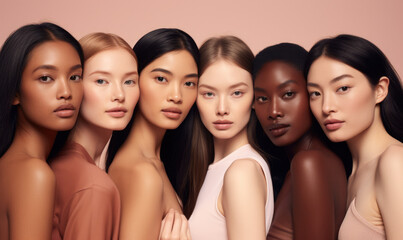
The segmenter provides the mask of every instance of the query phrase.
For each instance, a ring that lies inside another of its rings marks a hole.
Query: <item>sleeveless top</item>
[[[384,228],[375,226],[369,222],[363,217],[359,214],[355,206],[355,200],[354,198],[352,202],[351,202],[348,210],[340,228],[338,238],[339,236],[339,240],[351,240],[355,239],[376,240],[382,240],[386,239]]]
[[[273,216],[274,204],[272,184],[270,171],[266,162],[248,143],[234,151],[219,161],[210,165],[207,172],[205,179],[198,196],[194,210],[189,220],[189,226],[193,240],[205,240],[207,239],[222,240],[228,239],[227,235],[226,220],[224,216],[219,212],[217,205],[218,198],[223,185],[224,176],[227,170],[235,160],[242,159],[252,159],[258,162],[262,169],[266,179],[267,197],[265,208],[266,234],[268,233]]]

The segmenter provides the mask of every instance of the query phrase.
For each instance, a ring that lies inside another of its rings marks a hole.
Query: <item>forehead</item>
[[[172,51],[164,54],[153,61],[146,66],[147,69],[151,70],[155,68],[161,68],[172,71],[177,71],[178,73],[182,72],[186,74],[193,73],[197,73],[197,66],[195,61],[192,55],[186,50],[180,50],[176,51]]]
[[[282,61],[277,60],[275,61],[271,61],[264,64],[259,71],[256,77],[255,82],[255,86],[263,87],[270,84],[278,85],[288,81],[293,80],[292,82],[296,84],[306,85],[306,82],[302,72],[295,67],[289,63]]]
[[[226,60],[221,59],[209,65],[200,77],[199,82],[200,85],[205,84],[217,88],[226,88],[235,84],[243,83],[249,86],[252,85],[252,77],[250,73],[237,65],[231,62]]]
[[[101,68],[107,70],[114,70],[117,66],[122,68],[137,69],[137,65],[136,60],[128,51],[122,48],[114,48],[110,49],[106,49],[99,52],[89,58],[85,62],[86,67],[85,70],[90,72],[90,69]]]

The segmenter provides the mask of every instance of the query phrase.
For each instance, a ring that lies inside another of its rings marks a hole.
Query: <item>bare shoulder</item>
[[[403,176],[402,174],[403,168],[403,144],[395,144],[391,145],[383,152],[379,158],[377,169],[377,176],[381,178],[387,177],[392,174],[397,174]]]
[[[232,163],[228,169],[225,174],[225,178],[232,178],[247,177],[248,175],[263,174],[261,168],[259,164],[256,160],[245,158],[247,159],[240,159],[236,160]]]
[[[19,170],[19,178],[23,181],[30,186],[37,184],[43,186],[53,186],[55,183],[55,177],[53,172],[49,166],[44,160],[40,159],[33,158],[29,158],[19,162],[18,166]]]

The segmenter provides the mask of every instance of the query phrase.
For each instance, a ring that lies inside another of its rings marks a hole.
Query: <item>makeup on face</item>
[[[263,65],[257,74],[254,85],[255,96],[254,103],[254,107],[257,117],[263,128],[266,134],[275,145],[280,146],[285,146],[293,143],[299,139],[310,129],[312,122],[309,106],[309,100],[306,88],[306,82],[301,71],[298,70],[290,64],[282,61],[272,61]]]

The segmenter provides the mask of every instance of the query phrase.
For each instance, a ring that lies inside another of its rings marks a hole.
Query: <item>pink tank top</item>
[[[227,170],[235,160],[248,158],[249,159],[253,159],[259,163],[264,173],[266,179],[267,193],[267,198],[265,208],[266,234],[268,233],[272,219],[274,207],[273,191],[270,172],[266,161],[248,144],[239,148],[219,161],[210,165],[206,176],[196,202],[195,208],[189,220],[189,226],[193,240],[205,240],[209,239],[220,240],[224,240],[228,239],[227,234],[225,217],[220,212],[217,206],[217,202],[223,183],[224,176]]]
[[[351,202],[348,210],[340,228],[338,238],[339,236],[339,240],[351,240],[361,239],[370,240],[382,240],[386,239],[385,232],[383,227],[377,227],[369,222],[359,214],[355,206],[355,200],[354,198],[352,202]]]

